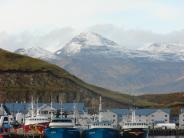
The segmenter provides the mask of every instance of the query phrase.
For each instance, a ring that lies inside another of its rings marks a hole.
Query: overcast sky
[[[97,32],[107,37],[128,48],[137,48],[149,43],[157,41],[170,42],[183,42],[184,34],[184,20],[183,16],[184,10],[184,0],[0,0],[0,47],[7,49],[13,50],[17,48],[24,47],[40,46],[52,51],[59,49],[61,47],[75,35],[84,31],[89,31]]]

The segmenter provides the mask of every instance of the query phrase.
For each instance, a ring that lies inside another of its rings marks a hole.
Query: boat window
[[[8,117],[4,117],[4,121],[8,121]]]
[[[72,123],[72,120],[52,120],[52,122],[59,122],[68,123]]]

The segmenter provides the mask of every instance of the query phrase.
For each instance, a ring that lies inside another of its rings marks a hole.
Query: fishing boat
[[[5,111],[2,112],[4,113],[0,115],[0,138],[9,138],[10,130],[13,126],[12,125],[12,124],[14,121],[13,117],[7,109],[8,108],[4,105],[2,103],[0,108]]]
[[[73,120],[68,118],[63,118],[57,117],[59,118],[53,118],[49,124],[49,127],[45,129],[44,134],[45,138],[80,138],[80,130],[76,128],[75,127]]]
[[[51,122],[49,123],[49,127],[45,129],[44,133],[44,137],[47,138],[80,138],[80,131],[79,129],[75,127],[75,119],[73,118],[68,118],[66,114],[64,115],[63,116],[64,112],[63,114],[62,109],[61,107],[61,113],[57,113],[55,117],[54,115],[51,119]]]
[[[102,110],[101,97],[100,98],[99,111],[98,120],[96,120],[91,124],[89,125],[89,129],[84,130],[82,134],[82,137],[85,138],[119,138],[119,131],[115,128],[113,127],[112,122],[111,122],[107,120],[102,120],[102,113],[101,115]]]
[[[144,122],[137,122],[135,116],[135,110],[132,110],[132,117],[131,121],[124,122],[122,126],[120,136],[121,134],[121,138],[147,138],[148,136],[148,124]]]
[[[31,116],[29,116],[25,118],[23,127],[26,132],[33,130],[37,131],[39,133],[43,133],[43,130],[47,127],[48,127],[50,121],[49,118],[40,114],[39,115],[38,109],[36,115],[34,113],[34,108],[33,99],[32,97],[31,110]]]

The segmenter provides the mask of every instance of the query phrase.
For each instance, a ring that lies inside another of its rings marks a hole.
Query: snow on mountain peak
[[[76,41],[80,41],[82,43],[86,45],[97,46],[112,46],[117,45],[116,43],[112,41],[107,39],[96,33],[90,32],[86,32],[88,33],[80,33],[80,35],[79,35],[73,39],[74,43]]]
[[[22,55],[26,55],[31,57],[40,58],[55,58],[55,55],[51,52],[44,49],[40,47],[33,47],[25,49],[23,48],[18,49],[14,52]]]
[[[184,44],[180,43],[153,43],[151,44],[150,44],[145,47],[139,49],[139,50],[144,51],[148,51],[154,53],[184,53]]]
[[[119,45],[114,42],[101,36],[101,35],[91,32],[86,32],[88,33],[81,33],[77,36],[75,37],[60,50],[59,50],[55,53],[58,55],[63,52],[69,54],[73,54],[77,53],[81,51],[81,49],[85,48],[88,49],[86,48],[91,48],[108,47],[112,47],[117,46]]]

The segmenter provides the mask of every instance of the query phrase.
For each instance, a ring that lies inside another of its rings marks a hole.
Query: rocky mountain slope
[[[155,92],[153,93],[183,91],[184,88],[182,76],[184,75],[184,66],[183,55],[176,52],[167,52],[171,49],[170,51],[173,51],[173,46],[167,45],[167,48],[164,53],[163,46],[159,46],[155,44],[151,44],[152,49],[161,49],[162,47],[162,52],[156,52],[150,48],[139,50],[129,50],[125,48],[121,48],[118,44],[111,45],[111,41],[108,45],[109,40],[95,34],[89,35],[98,38],[98,45],[87,43],[84,48],[83,44],[80,40],[91,41],[91,38],[84,34],[78,36],[70,41],[65,47],[60,50],[60,54],[56,53],[57,55],[61,57],[61,60],[57,62],[57,64],[84,80],[90,83],[106,88],[113,90],[128,92],[132,91],[140,93],[146,93]],[[70,48],[74,42],[81,46],[80,50],[74,53],[72,52],[68,52]],[[107,42],[104,47],[103,41]],[[181,45],[180,48],[178,51],[181,51]]]
[[[128,105],[131,97],[127,95],[114,92],[98,87],[88,84],[84,82],[55,65],[33,58],[16,54],[11,53],[0,49],[0,102],[6,102],[25,101],[29,103],[31,96],[39,97],[40,102],[50,102],[50,97],[51,95],[56,103],[58,100],[58,96],[62,95],[63,102],[84,102],[85,104],[93,109],[97,109],[99,96],[101,95],[103,99],[104,107],[123,107]],[[155,105],[150,102],[145,101],[145,102],[137,98],[136,102],[138,106],[150,106]]]
[[[58,65],[83,80],[89,83],[102,87],[117,91],[129,93],[134,92],[138,94],[143,93],[151,93],[176,92],[184,90],[183,80],[184,76],[184,54],[181,52],[184,51],[184,45],[180,44],[154,43],[148,46],[141,49],[135,50],[130,50],[120,46],[116,43],[95,33],[82,33],[75,37],[61,49],[55,52],[56,59],[45,59],[50,62]]]

